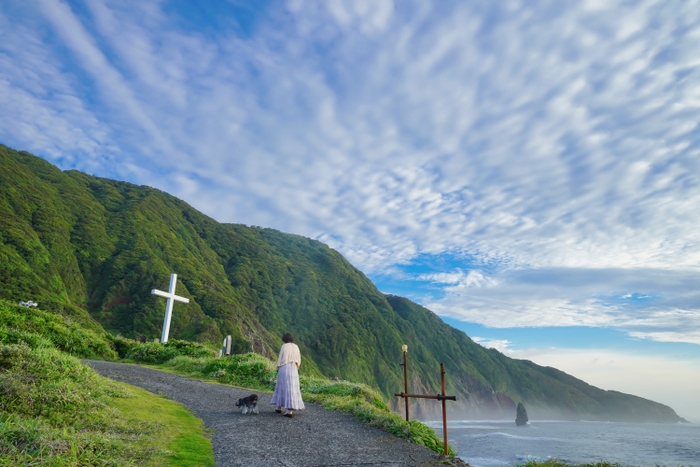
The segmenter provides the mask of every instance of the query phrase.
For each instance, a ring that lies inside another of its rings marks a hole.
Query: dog
[[[257,407],[258,395],[256,394],[251,394],[251,395],[238,400],[234,406],[238,407],[243,415],[248,414],[258,414],[259,412]]]

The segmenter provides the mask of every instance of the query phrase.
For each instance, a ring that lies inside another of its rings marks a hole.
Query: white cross
[[[156,289],[151,290],[152,294],[167,298],[166,310],[162,332],[161,343],[166,343],[168,339],[170,325],[173,306],[175,300],[185,303],[189,303],[189,299],[175,295],[175,291],[177,280],[177,274],[171,274],[170,283],[168,292],[164,292]]]

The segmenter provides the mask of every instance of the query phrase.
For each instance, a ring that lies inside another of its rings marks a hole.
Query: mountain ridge
[[[152,288],[163,288],[171,271],[179,273],[178,294],[190,298],[190,305],[176,305],[170,335],[182,339],[218,342],[227,334],[233,335],[233,352],[254,351],[274,359],[282,332],[291,331],[297,336],[304,360],[302,371],[371,384],[389,398],[403,387],[402,371],[398,365],[401,344],[409,345],[409,369],[412,392],[434,392],[439,386],[439,362],[445,363],[448,376],[448,391],[460,400],[458,411],[467,416],[514,417],[517,402],[525,402],[530,418],[609,419],[611,413],[619,421],[681,421],[670,407],[634,396],[598,389],[558,370],[510,358],[494,350],[482,348],[461,331],[450,327],[431,311],[404,298],[380,293],[367,277],[335,251],[319,241],[266,228],[219,223],[171,195],[156,189],[92,176],[76,171],[62,171],[39,157],[0,146],[0,297],[13,300],[40,299],[60,312],[79,315],[84,309],[109,332],[148,340],[160,334],[163,303],[149,293]],[[413,413],[428,418],[436,414],[436,405],[424,402],[415,405]]]

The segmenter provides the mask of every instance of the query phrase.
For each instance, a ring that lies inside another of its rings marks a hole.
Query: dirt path
[[[252,391],[216,384],[211,384],[139,366],[90,360],[85,362],[106,377],[143,388],[154,393],[166,396],[190,408],[196,416],[202,419],[206,427],[213,429],[212,444],[217,466],[275,467],[368,466],[396,467],[445,465],[433,451],[392,436],[380,430],[362,424],[349,415],[327,410],[315,404],[306,403],[306,410],[295,412],[292,420],[275,413],[269,402],[271,395],[260,393],[260,415],[241,415],[233,405],[239,398],[249,395]]]

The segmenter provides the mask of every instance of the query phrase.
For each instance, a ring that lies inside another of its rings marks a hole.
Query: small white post
[[[174,301],[179,301],[185,303],[189,303],[189,299],[175,295],[175,291],[177,282],[177,274],[171,274],[170,283],[168,292],[164,292],[159,290],[154,289],[150,292],[155,295],[161,296],[167,298],[166,309],[162,333],[161,339],[161,343],[166,343],[168,340],[169,331]]]
[[[231,351],[231,343],[232,339],[230,335],[227,335],[223,341],[222,346],[219,352],[219,357],[226,356],[230,355]]]

